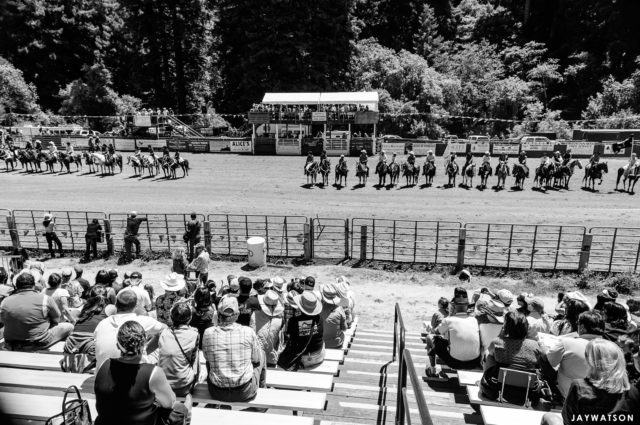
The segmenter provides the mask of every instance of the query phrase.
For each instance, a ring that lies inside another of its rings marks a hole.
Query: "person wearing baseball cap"
[[[266,293],[257,297],[260,305],[260,309],[253,311],[250,322],[250,326],[256,333],[266,356],[266,362],[268,367],[276,367],[278,356],[278,350],[280,343],[280,332],[283,325],[283,320],[284,306],[279,293],[273,290],[267,290]]]
[[[208,372],[207,377],[208,388],[212,399],[224,402],[245,402],[253,400],[256,396],[258,387],[265,387],[265,356],[255,331],[250,327],[236,323],[240,312],[237,298],[224,295],[218,306],[218,326],[211,327],[205,330],[202,346]]]
[[[209,254],[206,250],[204,244],[200,242],[195,245],[195,250],[196,256],[191,263],[187,266],[187,270],[196,272],[196,276],[202,284],[206,284],[208,280],[208,273],[210,258]]]
[[[343,309],[340,305],[341,299],[338,293],[338,289],[334,283],[330,282],[323,285],[321,290],[322,302],[322,309],[320,316],[323,323],[323,340],[327,348],[337,348],[341,350],[345,336],[343,332],[347,330],[346,319],[346,315]]]
[[[543,299],[539,297],[526,298],[526,302],[529,313],[527,320],[529,323],[529,329],[528,338],[534,339],[538,339],[538,333],[550,333],[553,322],[553,319],[548,316],[545,312],[545,307]]]
[[[137,217],[137,211],[131,211],[126,221],[126,229],[124,235],[124,241],[126,257],[128,259],[132,258],[132,247],[135,246],[135,253],[134,258],[140,255],[140,242],[138,236],[139,228],[142,222],[148,221],[146,217]]]

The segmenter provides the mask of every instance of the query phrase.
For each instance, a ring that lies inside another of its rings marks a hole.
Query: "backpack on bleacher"
[[[62,411],[48,419],[44,425],[91,425],[92,423],[91,413],[88,402],[82,398],[80,392],[76,386],[70,386],[65,390],[62,405]],[[67,401],[67,395],[72,392],[76,392],[76,398],[71,400]]]

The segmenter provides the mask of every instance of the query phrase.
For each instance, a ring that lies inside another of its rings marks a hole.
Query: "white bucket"
[[[249,266],[254,267],[263,267],[266,263],[266,250],[265,239],[261,237],[252,237],[247,240],[248,258],[248,262]]]

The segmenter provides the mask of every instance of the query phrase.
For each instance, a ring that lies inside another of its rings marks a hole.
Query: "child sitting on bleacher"
[[[437,329],[444,319],[449,316],[449,301],[446,297],[441,297],[438,301],[438,310],[432,315],[431,322],[427,325],[426,331],[430,333]]]

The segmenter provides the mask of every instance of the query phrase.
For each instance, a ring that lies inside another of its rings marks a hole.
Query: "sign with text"
[[[527,151],[543,151],[552,152],[554,148],[555,143],[551,141],[532,141],[528,142],[522,142],[522,150]]]
[[[324,112],[312,112],[312,116],[311,117],[313,122],[326,122],[327,120],[327,116],[326,112],[322,111]]]
[[[466,153],[466,148],[467,144],[464,142],[450,142],[448,145],[449,152],[456,153]]]
[[[419,156],[426,155],[427,155],[429,151],[432,151],[435,155],[436,149],[436,143],[427,143],[415,142],[417,143],[413,143],[413,145],[412,149],[415,155]]]
[[[594,142],[576,142],[565,145],[567,148],[571,148],[572,154],[581,155],[587,155],[591,156],[594,152],[595,144]]]
[[[205,139],[190,139],[188,142],[190,152],[209,152],[209,141]]]
[[[355,113],[354,122],[356,124],[376,124],[379,120],[379,111],[358,111]]]
[[[145,115],[137,115],[135,116],[134,117],[134,126],[141,127],[149,127],[152,125],[151,120],[151,116]]]
[[[287,138],[285,139],[278,139],[276,146],[276,155],[300,155],[301,151],[300,140],[295,138]]]
[[[171,151],[175,151],[184,152],[188,150],[188,141],[184,139],[172,139],[167,141],[167,146]]]
[[[251,144],[251,140],[233,140],[231,141],[230,142],[230,148],[231,152],[239,152],[243,153],[252,152]]]
[[[265,124],[270,122],[270,112],[266,111],[250,111],[248,114],[248,122],[251,124],[257,124],[255,125]]]
[[[471,143],[471,152],[474,153],[484,153],[488,151],[490,151],[490,143],[488,142],[479,142],[477,143]]]
[[[492,154],[501,154],[518,155],[519,153],[519,148],[520,148],[519,144],[493,144]]]
[[[385,152],[388,156],[392,155],[393,152],[396,152],[398,154],[403,155],[405,152],[405,143],[403,142],[391,142],[383,141],[381,144],[381,150]]]
[[[135,139],[120,139],[114,138],[113,141],[115,149],[119,151],[134,151],[136,150],[136,146]]]
[[[218,139],[214,140],[209,140],[209,152],[215,152],[230,151],[230,144],[231,140],[229,139]],[[250,140],[247,141],[250,143]]]

